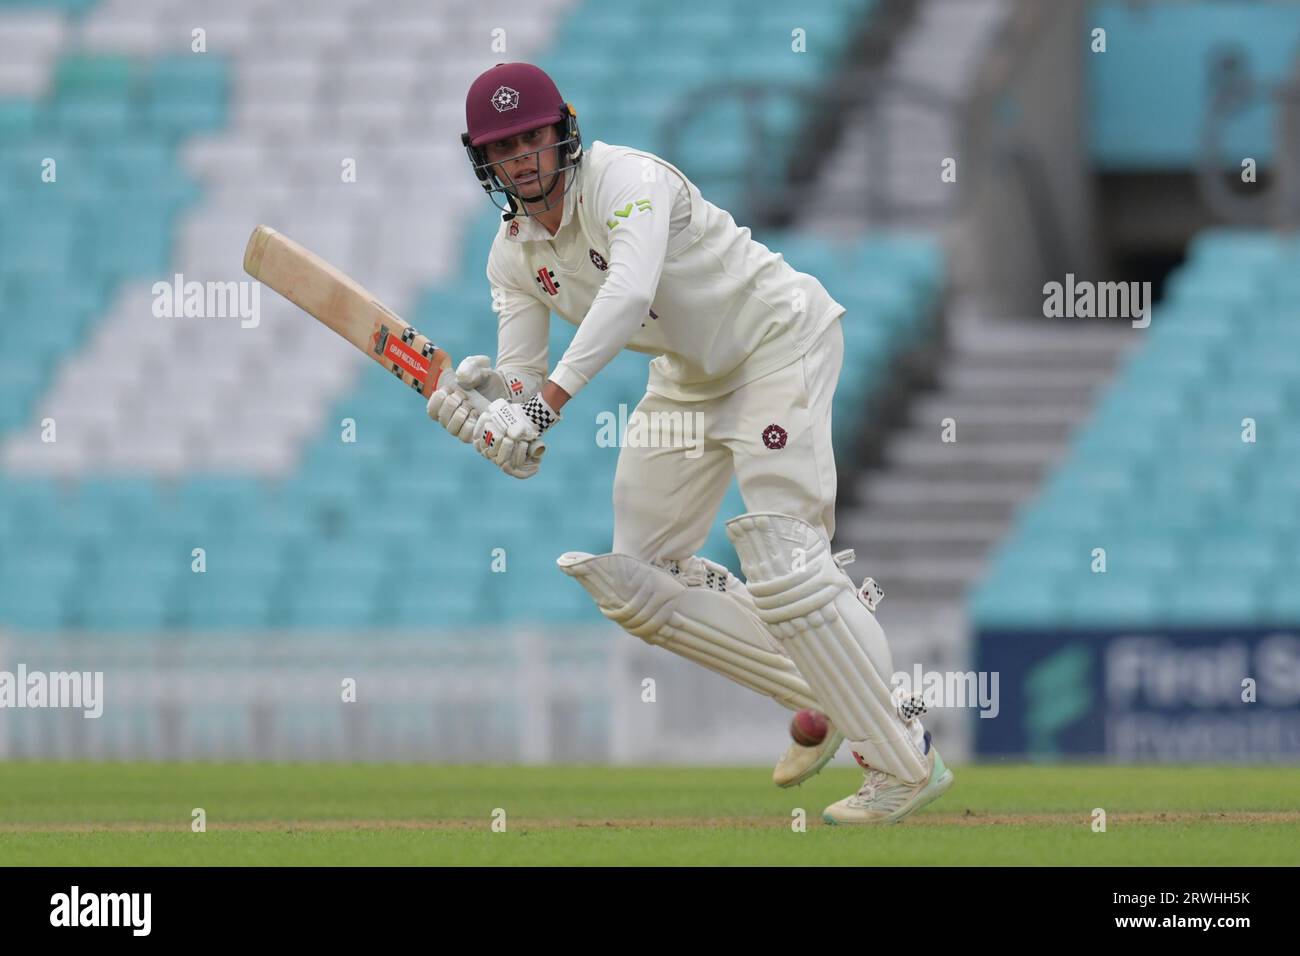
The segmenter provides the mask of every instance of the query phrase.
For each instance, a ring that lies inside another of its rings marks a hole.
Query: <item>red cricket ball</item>
[[[828,719],[824,713],[811,709],[802,709],[795,714],[791,722],[790,731],[791,737],[797,744],[807,747],[817,746],[825,739],[829,729]]]

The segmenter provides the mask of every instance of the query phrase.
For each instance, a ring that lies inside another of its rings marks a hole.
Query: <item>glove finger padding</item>
[[[523,468],[527,464],[528,456],[532,441],[520,439],[514,439],[509,454],[508,460],[512,469],[517,471]]]
[[[539,460],[535,459],[529,459],[525,456],[526,460],[524,465],[518,468],[508,470],[507,473],[514,477],[521,479],[527,479],[537,474],[540,464]]]
[[[481,436],[475,444],[482,454],[507,474],[523,480],[537,474],[540,464],[539,460],[529,456],[533,442],[513,439],[508,437],[494,438],[492,447],[487,447],[485,439]]]
[[[442,424],[442,414],[443,407],[452,394],[452,390],[444,385],[431,393],[426,406],[427,413],[430,418]]]
[[[495,463],[505,471],[517,466],[517,451],[526,450],[524,444],[508,435],[501,440],[494,457]]]
[[[467,401],[463,401],[451,417],[446,426],[449,431],[464,443],[471,443],[473,436],[474,428],[477,418],[477,413]]]
[[[427,405],[428,414],[442,425],[452,434],[467,444],[473,440],[474,428],[478,415],[469,402],[466,393],[456,388],[446,387],[435,390],[432,394]]]
[[[484,414],[479,416],[476,422],[473,435],[473,444],[477,451],[486,458],[494,463],[503,436],[501,430],[490,414]]]
[[[465,402],[465,394],[458,390],[449,390],[441,403],[437,413],[437,421],[449,430],[453,430],[450,425],[452,419],[457,412],[463,409]]]
[[[493,403],[489,411],[479,416],[474,428],[474,444],[479,453],[510,475],[520,478],[526,478],[536,474],[538,467],[536,460],[530,460],[529,455],[534,442],[540,436],[537,427],[520,413],[504,399]]]
[[[518,441],[510,436],[508,432],[502,433],[495,424],[489,422],[485,427],[476,428],[475,448],[488,460],[503,468],[511,466],[515,463],[517,449],[522,448],[526,455],[528,443]]]

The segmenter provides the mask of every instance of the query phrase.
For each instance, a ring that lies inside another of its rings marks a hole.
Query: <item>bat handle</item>
[[[466,392],[473,407],[481,413],[486,413],[490,408],[490,402],[475,389],[467,389]],[[540,461],[546,450],[545,444],[540,438],[533,441],[529,453],[529,458],[535,461]]]

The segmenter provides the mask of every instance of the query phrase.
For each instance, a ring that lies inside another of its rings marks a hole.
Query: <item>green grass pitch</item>
[[[830,768],[802,787],[785,792],[772,786],[766,769],[269,764],[151,764],[0,762],[0,865],[544,865],[549,864],[720,865],[1295,865],[1300,862],[1300,768],[1046,766],[986,765],[955,768],[956,784],[943,798],[903,823],[892,827],[827,827],[820,822],[821,808],[852,791],[862,778],[851,769]],[[207,832],[191,832],[191,811],[206,811]],[[1094,807],[1107,811],[1106,833],[1091,828]],[[805,833],[791,827],[797,807],[807,812]],[[493,812],[505,810],[505,832],[492,831]]]

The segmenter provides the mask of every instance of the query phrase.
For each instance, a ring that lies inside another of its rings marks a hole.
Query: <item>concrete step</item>
[[[956,503],[1013,502],[1032,494],[1036,487],[1035,482],[1011,483],[995,483],[964,480],[960,477],[919,481],[908,476],[885,472],[873,472],[865,475],[859,485],[860,490],[883,502],[940,501]]]
[[[1003,502],[992,498],[983,501],[955,500],[947,499],[882,501],[877,498],[870,502],[871,513],[878,519],[896,521],[937,521],[975,520],[997,522],[1008,524],[1014,520],[1018,512],[1019,503],[1010,501]]]
[[[856,563],[848,567],[852,575],[859,564],[871,574],[870,568],[905,560],[921,559],[942,560],[949,558],[974,559],[983,557],[1005,532],[1007,523],[995,521],[867,521],[858,519],[837,525],[836,547],[853,547],[857,557]]]
[[[1006,522],[1013,514],[1017,505],[1031,497],[1038,487],[1038,481],[1011,481],[973,482],[959,478],[919,480],[890,472],[875,472],[864,476],[857,488],[866,515],[875,520],[919,521],[923,520],[962,519]]]
[[[968,439],[946,444],[933,436],[910,432],[892,438],[884,450],[887,464],[912,477],[924,480],[958,474],[964,479],[1012,480],[1030,482],[1040,477],[1047,466],[1057,460],[1061,453],[1061,445],[1018,441],[989,443]]]
[[[953,351],[963,354],[989,353],[1002,354],[1027,354],[1049,352],[1067,354],[1109,356],[1115,361],[1139,341],[1136,331],[1125,323],[1099,320],[1014,319],[1000,320],[982,317],[951,322],[948,327],[948,344]]]
[[[887,620],[888,607],[891,601],[906,601],[910,603],[924,603],[939,607],[961,607],[971,583],[963,580],[927,578],[899,578],[890,570],[885,570],[889,580],[877,579],[886,592],[881,614],[882,623]]]
[[[837,523],[836,544],[840,548],[841,535],[845,541],[852,540],[864,542],[949,542],[958,543],[985,542],[1000,537],[1007,527],[1003,522],[983,520],[958,520],[937,522],[892,520],[887,518],[874,519],[860,512],[850,516],[848,520]]]
[[[882,587],[888,601],[892,586],[905,590],[910,594],[922,588],[959,594],[980,576],[985,566],[986,560],[982,557],[919,558],[877,562],[869,572],[864,570],[854,577],[856,581],[869,573]],[[862,563],[865,570],[867,564],[865,559]]]
[[[1073,403],[1040,403],[1030,406],[1015,404],[984,404],[972,407],[961,407],[948,392],[938,391],[919,397],[909,408],[909,419],[918,426],[935,427],[936,432],[943,418],[952,417],[958,421],[959,435],[963,426],[1004,424],[1029,426],[1034,425],[1062,425],[1075,426],[1088,419],[1090,410]]]
[[[1003,387],[1011,385],[1024,389],[1035,389],[1049,394],[1057,390],[1093,389],[1103,377],[1094,372],[1086,369],[1044,370],[1030,366],[1018,367],[986,368],[973,367],[963,362],[955,361],[946,364],[940,371],[940,385],[959,391],[973,391]]]
[[[1080,420],[1087,416],[1077,407],[1048,406],[1044,408],[990,405],[961,408],[944,396],[920,400],[909,409],[909,432],[916,435],[932,436],[937,441],[942,431],[941,421],[952,417],[956,423],[956,434],[959,443],[1034,443],[1046,445],[1064,445]]]
[[[867,539],[861,545],[854,548],[859,560],[849,570],[856,580],[866,574],[877,576],[874,569],[889,567],[891,573],[897,564],[918,564],[926,562],[969,561],[983,561],[998,538],[975,541],[896,541],[890,542]],[[859,566],[864,570],[856,570]]]
[[[952,352],[949,357],[950,361],[966,369],[978,369],[990,372],[1005,372],[1009,374],[1018,374],[1025,370],[1060,370],[1070,372],[1086,371],[1095,376],[1108,380],[1112,375],[1117,360],[1113,350],[1077,350],[1054,348],[1035,348],[1010,351],[989,349],[985,350]]]
[[[957,376],[966,380],[962,385],[944,383],[944,390],[958,408],[1005,404],[1033,405],[1044,402],[1073,404],[1084,415],[1092,408],[1100,389],[1104,387],[1104,380],[1070,382],[1063,381],[1053,388],[1045,387],[1042,381],[1026,381],[1011,379],[979,381],[973,376]]]
[[[909,650],[913,652],[909,661],[934,659],[936,670],[944,667],[939,662],[955,655],[954,665],[960,661],[967,644],[969,619],[962,606],[925,600],[917,601],[906,599],[896,587],[888,593],[876,615],[886,630],[897,669]]]

